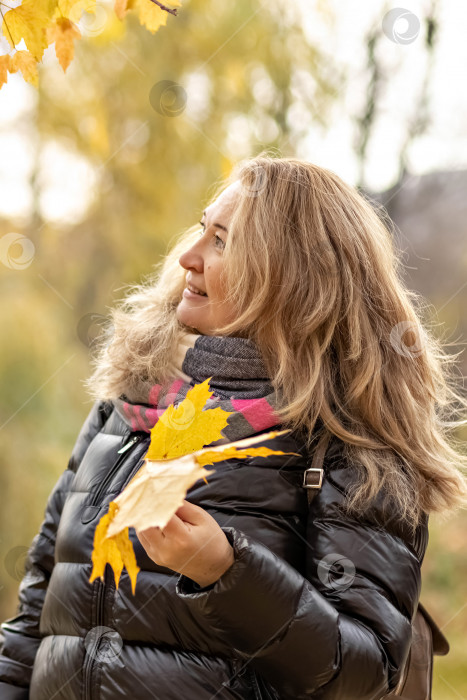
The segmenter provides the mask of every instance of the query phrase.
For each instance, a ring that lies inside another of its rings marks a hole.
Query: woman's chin
[[[205,330],[201,327],[198,321],[199,315],[195,313],[193,309],[184,307],[183,299],[177,307],[176,311],[176,315],[180,323],[181,323],[201,334],[205,335]]]

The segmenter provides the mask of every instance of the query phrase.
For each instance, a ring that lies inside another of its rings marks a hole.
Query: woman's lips
[[[201,294],[193,292],[188,289],[188,287],[185,287],[183,291],[183,295],[185,298],[192,299],[203,299],[207,298],[207,295],[205,296]]]

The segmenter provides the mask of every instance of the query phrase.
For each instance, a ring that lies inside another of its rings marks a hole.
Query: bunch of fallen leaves
[[[50,44],[55,43],[55,54],[65,73],[74,56],[74,41],[82,36],[78,24],[84,11],[93,15],[96,11],[96,0],[23,0],[19,6],[10,9],[8,1],[0,0],[0,10],[1,32],[14,50],[23,39],[27,50],[17,50],[11,54],[0,55],[0,89],[7,81],[7,74],[20,71],[26,81],[38,87],[38,65],[42,60],[44,51]],[[166,24],[167,13],[177,15],[177,10],[168,7],[158,0],[115,0],[113,9],[118,19],[122,21],[128,13],[135,14],[143,25],[153,33]],[[180,0],[169,0],[171,5],[181,6]]]
[[[244,439],[207,448],[202,447],[224,438],[221,432],[228,424],[227,417],[232,414],[219,407],[203,409],[207,401],[212,395],[207,386],[211,377],[188,391],[184,400],[175,408],[173,404],[168,407],[151,430],[150,444],[142,465],[116,499],[110,502],[108,511],[100,520],[95,531],[92,556],[93,568],[89,582],[99,577],[103,580],[105,567],[108,562],[113,570],[117,589],[123,566],[127,569],[130,578],[133,595],[135,590],[137,574],[140,569],[137,565],[133,547],[128,534],[130,526],[140,531],[155,526],[163,528],[183,503],[188,489],[199,479],[212,474],[216,470],[206,470],[205,465],[229,459],[278,454],[298,454],[272,450],[265,447],[251,448],[252,444],[289,432],[288,430],[275,431]]]

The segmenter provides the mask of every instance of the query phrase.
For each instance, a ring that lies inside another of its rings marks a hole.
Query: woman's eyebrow
[[[226,232],[228,232],[228,229],[224,226],[218,223],[213,223],[212,225],[215,227],[217,227],[225,231]],[[207,215],[206,214],[206,210],[203,211],[203,216]]]

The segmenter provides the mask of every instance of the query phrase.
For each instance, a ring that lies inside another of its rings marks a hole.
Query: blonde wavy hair
[[[236,321],[217,328],[214,334],[247,337],[257,342],[278,398],[277,412],[284,427],[303,432],[309,449],[316,440],[314,465],[319,465],[330,436],[337,436],[344,444],[344,458],[359,468],[362,477],[347,496],[346,510],[361,516],[381,490],[414,532],[424,512],[448,513],[467,504],[467,457],[452,432],[467,421],[457,417],[467,402],[457,391],[454,372],[457,355],[448,355],[424,316],[427,308],[420,296],[406,287],[402,279],[400,255],[393,244],[394,225],[385,210],[330,171],[301,159],[272,157],[265,153],[237,164],[226,180],[216,184],[210,203],[232,182],[240,180],[239,198],[231,219],[223,257],[222,277],[236,312]],[[178,322],[175,312],[185,286],[186,270],[179,264],[179,257],[201,235],[198,224],[182,231],[163,260],[140,284],[130,284],[125,298],[111,312],[108,325],[97,346],[92,375],[84,382],[93,399],[110,399],[118,396],[139,377],[160,382],[170,377],[169,365],[181,333],[198,331]]]

